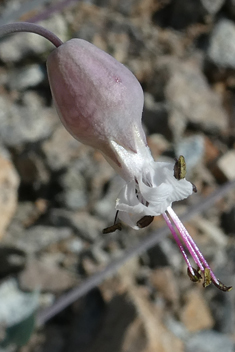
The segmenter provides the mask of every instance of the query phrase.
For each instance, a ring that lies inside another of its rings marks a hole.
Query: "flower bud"
[[[138,81],[132,73],[123,65],[117,61],[111,56],[88,42],[80,39],[71,39],[54,50],[49,56],[47,62],[48,73],[50,85],[55,105],[62,122],[68,131],[77,139],[83,143],[91,146],[100,150],[108,160],[120,167],[121,167],[121,162],[118,154],[112,143],[117,144],[127,150],[137,153],[136,138],[136,134],[140,138],[143,144],[146,145],[145,135],[142,128],[141,121],[143,106],[143,91]]]

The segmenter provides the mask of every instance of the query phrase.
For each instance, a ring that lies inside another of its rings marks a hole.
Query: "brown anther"
[[[112,224],[114,225],[108,227],[104,229],[103,229],[102,233],[105,234],[107,234],[115,232],[117,230],[121,231],[122,230],[122,226],[120,222],[119,222],[115,224]]]
[[[203,278],[202,277],[200,273],[200,269],[198,269],[192,268],[194,272],[193,275],[191,272],[189,268],[187,269],[187,273],[189,277],[192,282],[201,282],[199,281]]]
[[[203,286],[204,288],[210,285],[212,281],[210,269],[206,268],[205,267],[204,274],[204,279]]]
[[[192,184],[192,188],[194,193],[197,193],[197,187],[195,186],[196,185],[191,182],[190,183]]]
[[[152,222],[154,218],[154,216],[146,216],[142,217],[139,221],[137,221],[136,225],[140,228],[144,228],[150,225]]]
[[[177,158],[174,167],[174,177],[178,180],[184,179],[186,175],[186,164],[184,156],[180,155],[178,159]]]
[[[232,286],[226,286],[221,282],[217,279],[219,283],[218,285],[218,283],[213,281],[212,279],[212,281],[215,286],[222,291],[227,292],[231,291],[232,290]]]

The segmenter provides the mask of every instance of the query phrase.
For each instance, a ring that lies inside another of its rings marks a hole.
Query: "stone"
[[[0,238],[2,238],[16,210],[17,205],[17,201],[19,181],[19,177],[12,163],[9,158],[8,154],[3,150],[5,149],[0,149]]]
[[[86,180],[80,169],[80,164],[81,164],[80,160],[71,165],[66,171],[60,178],[60,183],[65,191],[60,195],[60,200],[64,203],[66,207],[72,210],[77,210],[83,208],[88,204],[88,200]]]
[[[231,150],[227,152],[221,157],[219,159],[217,162],[217,166],[226,178],[227,180],[231,181],[235,179],[235,150]]]
[[[203,331],[193,336],[187,341],[186,346],[186,352],[211,352],[220,351],[233,352],[234,350],[234,344],[231,339],[227,336],[216,331]]]
[[[0,137],[3,143],[8,146],[17,146],[22,143],[33,142],[46,138],[51,134],[56,123],[58,123],[58,118],[52,108],[45,108],[41,100],[37,94],[31,91],[24,94],[23,100],[21,105],[9,102],[4,96],[0,96],[0,123],[1,127],[0,132]]]
[[[105,222],[98,218],[84,211],[74,212],[67,211],[63,209],[53,209],[49,215],[51,223],[57,226],[68,226],[72,228],[74,232],[78,234],[80,237],[85,239],[89,241],[93,241],[98,238],[99,238],[102,231],[105,226]]]
[[[16,280],[11,278],[1,284],[0,289],[0,324],[4,324],[8,327],[12,326],[20,322],[30,315],[36,310],[38,303],[38,293],[26,293],[20,290],[19,289]]]
[[[29,254],[36,253],[52,244],[68,238],[72,235],[72,229],[67,227],[62,227],[58,228],[50,226],[46,226],[40,225],[34,226],[26,230],[18,225],[11,228],[11,231],[8,231],[4,244],[9,244],[14,243],[15,247],[21,249],[25,251]]]
[[[168,72],[169,78],[166,85],[165,91],[166,97],[171,107],[171,110],[169,118],[169,123],[176,141],[182,138],[182,134],[189,123],[210,133],[227,130],[228,126],[228,117],[222,105],[220,98],[210,87],[198,64],[193,61],[179,62],[174,59],[162,64]],[[181,126],[179,130],[178,125]]]
[[[218,66],[225,68],[235,68],[235,23],[230,20],[226,19],[222,19],[216,24],[214,29],[211,34],[207,55],[208,55],[208,59]]]
[[[8,85],[11,90],[23,90],[28,88],[37,86],[40,83],[44,80],[45,76],[45,74],[40,66],[36,64],[32,64],[25,67],[21,69],[12,70],[9,76],[9,80],[7,85]]]
[[[74,276],[64,269],[59,267],[54,264],[48,263],[42,260],[32,259],[28,261],[28,262],[24,271],[20,274],[19,279],[20,285],[23,290],[32,291],[38,289],[43,292],[47,291],[57,293],[67,290],[75,285],[76,281]]]
[[[42,145],[42,149],[45,155],[50,168],[54,171],[60,170],[60,169],[68,167],[69,163],[74,160],[79,158],[86,153],[84,146],[70,135],[62,125],[59,125],[55,130],[52,135],[49,139],[45,140]]]
[[[201,0],[201,2],[206,10],[207,10],[209,14],[214,15],[219,11],[224,4],[225,2],[225,0]]]
[[[200,290],[193,290],[189,291],[186,295],[186,302],[180,314],[181,320],[189,332],[196,332],[205,329],[209,329],[213,327],[214,321],[212,315],[204,297]]]
[[[157,292],[161,294],[164,299],[171,303],[176,304],[178,304],[177,303],[179,299],[179,290],[173,270],[169,267],[164,267],[160,269],[156,269],[151,272],[150,279],[151,284],[157,289]]]
[[[219,149],[216,145],[216,143],[210,139],[209,138],[209,137],[204,136],[204,147],[205,145],[204,152],[204,159],[206,163],[210,165],[212,163],[218,158],[220,154],[220,150]]]

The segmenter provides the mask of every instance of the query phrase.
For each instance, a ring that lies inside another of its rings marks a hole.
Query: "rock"
[[[29,91],[24,95],[22,105],[9,102],[4,96],[0,96],[0,123],[1,127],[0,132],[0,137],[3,143],[8,146],[17,146],[22,143],[33,142],[46,138],[52,133],[53,128],[58,121],[56,114],[51,108],[45,108],[42,103],[41,100],[36,93]]]
[[[211,352],[220,351],[233,352],[234,350],[234,344],[230,338],[225,335],[215,331],[203,331],[191,337],[189,341],[186,344],[186,352]]]
[[[28,88],[37,86],[40,83],[44,80],[45,76],[45,74],[40,66],[36,64],[33,64],[21,69],[12,70],[9,76],[9,81],[8,85],[11,90],[23,90]]]
[[[35,260],[37,259],[33,259],[28,261],[26,268],[20,275],[19,278],[20,285],[23,290],[32,291],[38,289],[41,291],[49,291],[54,293],[58,293],[68,289],[74,286],[76,282],[75,277],[68,272],[64,269],[59,267],[54,264],[53,265],[43,261]]]
[[[18,288],[15,279],[11,278],[1,284],[0,289],[0,323],[8,327],[12,326],[18,323],[23,320],[34,312],[37,307],[38,301],[38,294],[25,293]]]
[[[5,63],[12,62],[17,62],[28,56],[36,56],[50,50],[54,49],[51,43],[46,39],[38,35],[30,33],[18,33],[12,36],[6,36],[4,40],[1,43],[0,59]],[[67,26],[63,16],[57,14],[49,19],[48,21],[44,21],[39,24],[55,33],[61,40],[65,41],[68,39],[67,34]]]
[[[221,157],[217,162],[217,166],[218,168],[226,178],[227,180],[231,181],[235,179],[235,150],[230,150]]]
[[[81,171],[81,161],[79,160],[72,164],[60,178],[60,183],[65,191],[60,195],[60,199],[64,203],[66,207],[72,210],[77,210],[85,207],[88,203],[87,187],[85,178]]]
[[[225,0],[201,0],[201,2],[203,6],[207,11],[209,14],[214,15],[219,11],[224,4],[225,2]]]
[[[158,293],[162,295],[164,299],[171,303],[176,304],[178,304],[177,303],[179,299],[179,291],[175,277],[173,271],[170,267],[164,267],[160,269],[155,269],[155,270],[151,272],[150,279],[151,284],[156,288]]]
[[[216,25],[211,35],[207,54],[209,59],[215,64],[220,67],[235,68],[235,23],[227,19],[221,19]]]
[[[228,117],[222,106],[219,96],[214,92],[210,88],[198,65],[194,61],[180,62],[170,59],[168,63],[162,64],[167,66],[169,77],[165,90],[166,97],[172,109],[169,119],[169,122],[176,141],[182,137],[182,133],[188,123],[190,123],[201,128],[205,131],[212,133],[217,131],[224,131],[228,126]]]
[[[53,133],[53,135],[42,144],[42,149],[45,154],[48,164],[51,169],[55,171],[68,167],[69,163],[74,160],[82,158],[86,152],[84,146],[70,135],[62,125],[59,125]]]
[[[219,149],[216,144],[216,142],[210,139],[209,138],[209,137],[204,136],[204,144],[205,148],[204,153],[205,162],[210,165],[212,163],[218,158],[220,153]]]
[[[181,320],[184,324],[187,329],[191,332],[196,332],[205,329],[209,329],[213,327],[214,321],[210,311],[202,293],[198,290],[192,290],[187,293],[186,298],[186,303],[181,312],[180,317],[181,315]]]
[[[89,241],[93,241],[100,236],[104,227],[105,227],[105,222],[101,220],[94,216],[93,216],[86,212],[70,212],[60,209],[53,209],[49,215],[51,223],[57,226],[69,226],[80,236],[85,239]]]
[[[5,231],[9,224],[16,210],[17,204],[18,188],[19,182],[19,178],[17,173],[6,152],[2,149],[0,149],[0,239],[4,235]]]
[[[6,238],[4,242],[5,244],[14,243],[15,247],[26,251],[28,253],[35,253],[43,249],[52,244],[60,241],[66,239],[72,235],[72,230],[67,227],[61,227],[59,228],[48,226],[37,225],[25,231],[22,227],[17,226],[11,229]]]

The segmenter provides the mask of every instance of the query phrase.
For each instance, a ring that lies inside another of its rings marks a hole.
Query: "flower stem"
[[[6,35],[11,34],[18,32],[28,32],[37,34],[43,37],[48,40],[56,47],[58,47],[64,43],[55,35],[55,34],[48,30],[38,25],[32,23],[24,22],[14,22],[16,23],[8,24],[4,25],[0,27],[0,37],[2,37]]]

